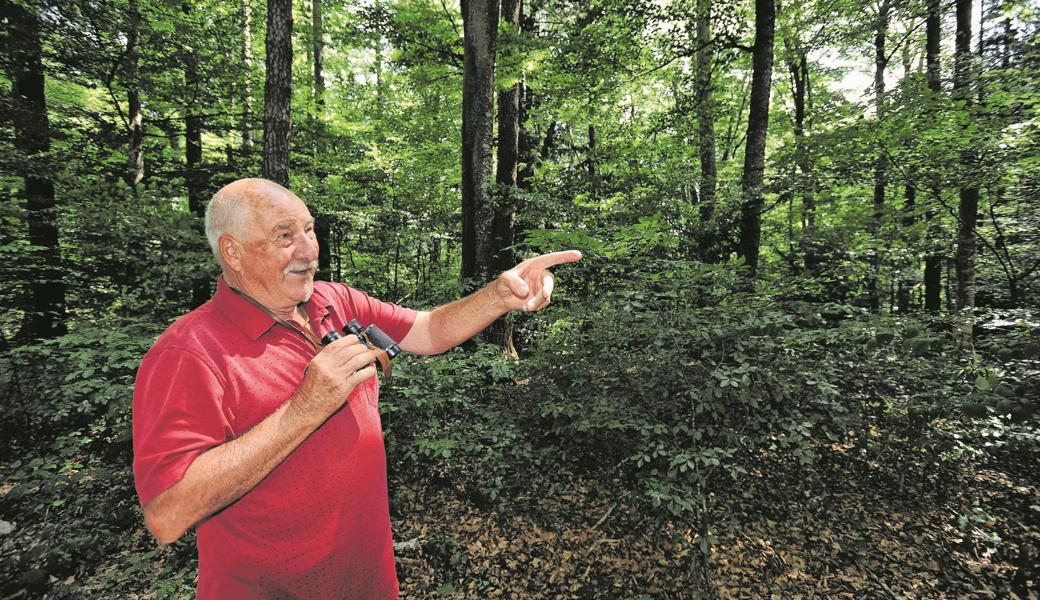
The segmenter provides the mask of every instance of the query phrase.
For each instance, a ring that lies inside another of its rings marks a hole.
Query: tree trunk
[[[28,240],[33,249],[36,274],[29,284],[29,296],[21,334],[30,339],[53,338],[67,333],[65,317],[66,294],[60,250],[54,185],[50,177],[51,167],[45,163],[50,149],[50,132],[45,91],[45,77],[42,59],[42,46],[39,29],[39,18],[33,3],[5,2],[2,15],[8,23],[7,50],[11,55],[11,96],[15,112],[12,116],[15,148],[21,155],[17,168],[19,176],[23,178],[26,201]]]
[[[321,122],[325,105],[324,95],[325,91],[325,84],[323,74],[323,55],[324,51],[323,36],[323,18],[321,4],[321,0],[312,0],[312,43],[314,87],[315,103],[317,108],[319,124]]]
[[[699,244],[701,257],[706,256],[715,242],[708,226],[714,218],[717,182],[717,170],[715,128],[713,109],[712,56],[710,23],[711,15],[711,0],[698,0],[697,9],[697,42],[696,65],[696,110],[698,122],[698,142],[700,169],[699,192],[699,215],[701,223],[705,226],[702,230],[702,239]]]
[[[248,156],[252,151],[254,140],[252,124],[252,71],[253,67],[252,38],[252,0],[241,0],[241,19],[242,33],[241,58],[244,74],[244,78],[240,90],[240,98],[242,113],[239,125],[241,140],[241,151],[244,156]]]
[[[323,63],[324,49],[322,0],[312,0],[312,34],[313,88],[316,112],[314,124],[315,152],[313,165],[318,182],[319,194],[324,195],[326,190],[325,153],[325,140],[326,134],[324,126],[325,98],[325,82],[323,74]],[[331,277],[332,257],[330,240],[331,220],[318,206],[313,200],[309,205],[315,219],[315,232],[319,247],[317,278],[328,281]]]
[[[292,39],[292,0],[268,0],[266,44],[266,75],[264,93],[264,128],[262,176],[285,186],[289,186],[290,160]]]
[[[510,247],[514,244],[517,201],[521,100],[523,83],[518,82],[512,88],[498,92],[498,146],[494,219],[493,264],[493,274],[514,267],[516,257]],[[490,338],[509,355],[516,356],[516,350],[513,341],[513,327],[510,315],[505,315],[490,326]],[[521,24],[521,0],[502,0],[502,19],[519,31]]]
[[[189,211],[197,217],[196,230],[200,236],[204,236],[204,217],[206,205],[207,178],[202,169],[203,152],[202,137],[204,122],[199,101],[203,84],[198,75],[198,57],[191,45],[184,48],[184,66],[185,86],[188,98],[185,107],[185,181],[188,197]],[[191,305],[196,308],[206,302],[211,296],[211,283],[207,270],[199,268],[193,277]],[[190,0],[182,2],[182,12],[188,16],[194,8]]]
[[[197,99],[201,85],[197,73],[197,57],[191,50],[185,58],[185,74],[186,86],[192,99],[188,103],[185,108],[185,183],[187,188],[190,212],[200,217],[204,217],[206,200],[205,195],[205,176],[201,168],[203,154],[201,137],[204,126],[204,119],[199,113],[200,108]]]
[[[188,106],[188,113],[186,119],[186,133],[185,137],[186,163],[185,175],[188,191],[189,208],[190,212],[198,217],[197,226],[198,233],[204,236],[203,225],[206,205],[205,190],[206,186],[205,175],[201,170],[202,156],[202,143],[201,136],[203,128],[203,118],[195,113],[195,106]],[[211,297],[211,283],[204,270],[200,270],[192,286],[192,307],[199,307]]]
[[[956,259],[957,297],[956,308],[960,310],[973,308],[975,304],[975,265],[977,249],[976,231],[979,194],[978,187],[969,183],[960,188],[959,195],[958,225]],[[971,41],[972,29],[971,18],[972,0],[956,0],[956,8],[955,65],[953,90],[954,98],[965,101],[965,110],[971,110],[972,100],[971,86],[972,68]],[[969,149],[962,153],[961,160],[968,178],[974,178],[975,159],[973,154]]]
[[[887,159],[884,152],[882,137],[879,132],[877,153],[875,161],[873,200],[872,232],[873,236],[871,263],[867,284],[869,305],[872,310],[877,311],[880,307],[878,284],[880,269],[882,245],[880,239],[882,233],[887,173]],[[875,67],[874,82],[876,115],[879,129],[884,119],[885,83],[884,79],[887,62],[885,45],[890,11],[889,0],[882,0],[878,7],[874,41],[875,57]]]
[[[747,139],[741,184],[742,194],[739,252],[748,266],[752,277],[757,273],[761,232],[761,213],[763,205],[763,189],[765,149],[767,136],[773,59],[775,17],[774,0],[755,0],[755,24],[756,30],[753,54],[753,67]]]
[[[815,203],[814,184],[812,180],[812,167],[805,135],[807,104],[809,89],[809,75],[807,53],[796,38],[795,41],[785,40],[787,46],[788,68],[791,74],[795,112],[794,127],[795,149],[795,163],[800,174],[797,179],[803,202],[803,229],[804,267],[808,273],[813,273],[818,265],[819,259],[816,251],[815,228]]]
[[[488,280],[491,273],[494,213],[491,192],[492,148],[493,134],[493,83],[499,9],[499,0],[462,0],[464,35],[463,110],[462,119],[462,253],[461,278],[472,283],[482,283]]]
[[[902,237],[911,256],[915,256],[912,263],[904,263],[900,264],[896,303],[896,310],[900,313],[906,313],[910,311],[912,300],[912,290],[916,280],[909,276],[916,267],[917,260],[915,250],[918,246],[918,240],[916,236],[908,235],[916,221],[916,187],[917,176],[915,166],[911,164],[906,167],[906,176],[904,186],[904,197],[903,216],[901,221],[902,231]],[[902,45],[903,82],[910,82],[914,74],[912,44],[907,43]]]
[[[914,225],[915,220],[916,189],[911,181],[905,185],[904,192],[904,204],[902,226],[908,231]],[[901,313],[905,313],[909,312],[911,304],[911,290],[915,280],[911,278],[904,273],[900,278],[898,285],[897,298],[897,311]],[[907,246],[913,249],[913,245],[909,242],[917,241],[909,238],[909,236],[904,236],[908,241]]]
[[[143,126],[142,108],[139,92],[139,39],[140,11],[139,0],[129,0],[128,9],[128,18],[126,64],[126,81],[128,105],[129,138],[128,149],[127,182],[136,197],[139,193],[138,186],[144,177]]]
[[[205,175],[202,171],[201,166],[203,155],[201,138],[203,127],[203,117],[196,114],[194,106],[189,106],[186,124],[185,148],[186,152],[185,178],[188,191],[189,209],[192,213],[200,217],[204,216],[206,203],[205,190]]]
[[[933,249],[925,259],[924,285],[925,289],[925,309],[931,312],[937,312],[941,309],[942,271],[943,256],[934,250],[940,243],[941,232],[937,220],[937,210],[929,209],[924,217],[929,224],[927,231],[929,248]],[[928,86],[934,95],[941,93],[941,75],[939,58],[941,49],[941,13],[940,0],[928,0],[926,24],[926,73]],[[937,198],[941,192],[937,188],[934,192]]]

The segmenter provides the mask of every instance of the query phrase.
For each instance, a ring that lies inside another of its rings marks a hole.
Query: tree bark
[[[127,182],[136,197],[139,193],[139,185],[144,178],[143,127],[142,107],[139,90],[139,42],[140,12],[139,0],[129,0],[128,7],[127,47],[126,56],[126,81],[128,105],[129,138],[128,147]]]
[[[244,75],[240,93],[240,98],[242,114],[239,124],[241,139],[241,153],[247,157],[252,151],[254,144],[254,139],[252,121],[252,97],[251,90],[253,62],[252,41],[252,0],[242,0],[241,7],[242,42],[240,53]]]
[[[499,9],[499,0],[464,0],[461,4],[464,29],[464,57],[462,135],[462,253],[461,276],[464,282],[481,283],[487,281],[491,273],[494,211],[491,194],[492,147],[493,133],[493,83]]]
[[[978,217],[979,188],[969,183],[960,187],[959,194],[958,225],[956,259],[957,295],[956,308],[960,310],[973,308],[975,304],[975,265],[977,250],[976,228]],[[972,58],[971,45],[972,25],[971,20],[972,0],[956,0],[956,11],[955,61],[953,91],[955,100],[962,100],[965,106],[964,110],[970,111],[973,103],[971,88],[972,71],[971,66]],[[972,151],[966,150],[962,153],[961,162],[969,179],[975,177],[974,168],[976,162]]]
[[[902,232],[902,237],[907,247],[911,249],[910,254],[915,255],[918,239],[909,233],[916,221],[916,212],[917,179],[916,170],[913,165],[908,165],[904,186],[904,198],[903,215],[901,220]],[[910,311],[912,300],[912,290],[916,280],[910,276],[905,267],[915,268],[914,263],[900,265],[899,275],[896,299],[896,310],[900,313],[906,313]],[[908,43],[902,45],[903,80],[909,83],[914,75],[912,46]]]
[[[697,66],[695,83],[696,89],[696,108],[698,123],[698,147],[701,172],[699,182],[699,216],[702,224],[710,223],[714,217],[717,185],[717,170],[715,128],[713,109],[712,56],[710,23],[711,15],[711,0],[697,0],[697,45],[696,62]],[[706,248],[706,238],[701,245],[702,255]]]
[[[494,212],[493,273],[501,272],[515,265],[515,256],[510,247],[514,244],[515,232],[516,204],[518,196],[518,174],[521,102],[523,83],[517,82],[513,87],[498,93],[498,146],[496,176],[496,188]],[[516,356],[516,350],[513,341],[513,325],[510,315],[505,315],[490,326],[490,338],[509,355]],[[506,23],[514,26],[515,31],[521,31],[521,0],[502,0],[502,19]]]
[[[264,94],[264,128],[262,176],[285,186],[289,185],[290,165],[291,93],[292,41],[292,0],[268,0],[267,31],[265,40],[266,48],[266,74]]]
[[[914,225],[915,220],[916,189],[912,181],[906,184],[904,188],[904,203],[902,225],[907,231]],[[915,281],[904,273],[900,278],[898,285],[897,298],[896,303],[898,312],[903,313],[909,312],[911,304],[911,289]],[[905,239],[912,241],[909,236],[904,236]],[[908,247],[913,247],[908,241]]]
[[[928,246],[932,249],[925,259],[924,283],[925,289],[925,309],[931,312],[939,312],[941,308],[942,272],[943,255],[934,250],[940,243],[941,232],[937,220],[937,212],[933,209],[929,209],[924,217],[929,224],[927,230]],[[941,13],[940,0],[928,0],[926,23],[926,74],[928,86],[935,96],[941,93],[940,49],[941,39]],[[934,193],[937,198],[942,191],[935,188]]]
[[[204,219],[206,204],[207,177],[202,168],[203,155],[202,134],[204,127],[204,118],[200,113],[199,99],[203,85],[198,74],[198,56],[193,48],[189,45],[184,48],[184,71],[187,100],[184,108],[185,116],[185,169],[184,174],[188,197],[189,211],[197,217],[196,230],[200,236],[204,236]],[[192,283],[191,307],[197,307],[209,300],[211,293],[211,281],[207,272],[200,268],[195,274]],[[181,6],[183,13],[188,17],[194,8],[190,0],[185,0]]]
[[[321,0],[312,0],[312,44],[314,91],[319,123],[320,123],[325,105],[325,83],[323,75],[323,56],[324,52],[323,35],[323,15],[321,5]]]
[[[185,56],[185,81],[187,92],[189,97],[185,107],[185,184],[187,189],[190,212],[200,217],[204,217],[206,200],[205,195],[205,177],[201,170],[203,151],[201,135],[204,127],[204,119],[200,112],[199,99],[202,85],[198,75],[198,57],[193,49],[188,49]],[[186,15],[192,10],[190,3],[186,2],[181,6]]]
[[[322,0],[312,0],[312,33],[313,85],[316,113],[314,122],[315,154],[313,163],[320,193],[324,194],[326,190],[325,153],[325,140],[326,134],[324,125],[325,93],[325,82],[323,74],[324,41],[323,36],[323,21]],[[331,277],[332,258],[331,235],[331,219],[312,201],[309,206],[315,218],[315,232],[319,246],[318,267],[317,278],[328,281]]]
[[[196,114],[191,109],[186,119],[185,149],[186,153],[186,181],[188,190],[189,208],[192,213],[200,216],[204,216],[206,203],[205,190],[205,174],[201,172],[201,165],[203,156],[201,135],[203,130],[203,117]]]
[[[11,55],[11,95],[15,115],[11,115],[14,131],[14,147],[23,157],[18,162],[18,175],[23,179],[26,201],[28,240],[33,249],[36,275],[29,284],[29,293],[21,335],[30,339],[54,338],[66,333],[66,291],[63,275],[54,184],[50,177],[51,167],[44,163],[51,148],[39,19],[35,3],[4,2],[2,15],[8,24],[7,50]]]
[[[887,174],[887,159],[884,152],[883,142],[879,133],[877,153],[875,160],[873,202],[872,233],[874,237],[870,268],[867,284],[869,305],[872,310],[876,311],[881,307],[878,289],[878,279],[880,275],[881,251],[880,237],[882,232]],[[875,64],[874,85],[876,118],[880,129],[884,119],[885,83],[884,78],[887,65],[886,42],[890,8],[889,0],[881,0],[878,9],[875,30],[874,46],[875,52]]]
[[[807,272],[812,273],[816,270],[819,260],[816,250],[815,229],[815,191],[812,176],[812,167],[805,133],[806,125],[807,103],[810,82],[807,55],[799,40],[785,40],[788,60],[788,66],[792,79],[792,86],[795,111],[794,127],[795,149],[795,164],[799,171],[798,188],[801,193],[803,205],[802,225],[804,229],[803,237],[804,266]]]
[[[774,0],[755,0],[755,23],[756,31],[753,52],[753,67],[748,128],[741,186],[742,192],[739,251],[749,268],[752,278],[757,272],[761,232],[761,213],[763,205],[763,190],[765,147],[768,128],[769,104],[773,58],[775,19],[775,9]]]
[[[195,113],[196,107],[189,104],[186,120],[185,146],[186,156],[185,174],[188,191],[189,208],[190,212],[198,217],[198,233],[204,234],[202,225],[205,213],[206,203],[205,191],[206,185],[206,177],[202,170],[203,149],[202,144],[203,117]],[[192,287],[192,307],[199,307],[208,300],[211,294],[211,281],[200,272],[200,277],[196,278]],[[191,69],[193,77],[195,69]]]

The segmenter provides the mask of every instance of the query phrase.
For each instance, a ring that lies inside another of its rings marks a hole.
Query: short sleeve
[[[408,334],[418,315],[418,311],[376,299],[361,291],[345,286],[341,286],[349,297],[349,301],[362,325],[366,325],[374,323],[394,340],[399,342]]]
[[[213,370],[198,356],[190,352],[174,348],[157,349],[146,356],[138,372],[133,396],[133,431],[135,484],[142,506],[179,481],[193,460],[203,452],[233,437],[233,431],[223,405],[223,387]]]

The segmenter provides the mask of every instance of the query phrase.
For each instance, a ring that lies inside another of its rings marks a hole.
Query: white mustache
[[[293,272],[297,272],[311,270],[317,270],[319,261],[315,260],[310,261],[304,260],[299,261],[295,261],[291,263],[283,270],[283,274],[289,274]]]

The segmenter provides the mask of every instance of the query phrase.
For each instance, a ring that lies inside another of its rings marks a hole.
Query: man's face
[[[246,239],[241,241],[244,251],[241,263],[242,290],[270,309],[285,309],[307,301],[313,292],[313,282],[318,254],[318,245],[314,229],[314,220],[301,200],[289,191],[278,191],[265,194],[254,202],[251,222],[247,227]]]

